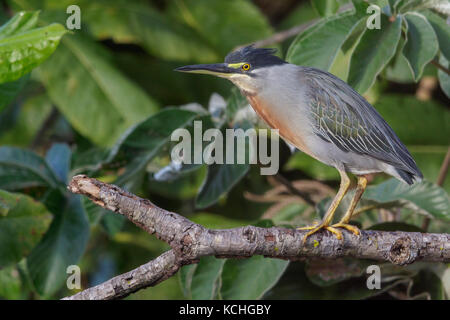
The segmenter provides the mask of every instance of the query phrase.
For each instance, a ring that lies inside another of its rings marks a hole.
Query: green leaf
[[[333,260],[331,264],[329,259],[311,259],[306,262],[305,269],[306,274],[309,280],[320,287],[328,287],[340,282],[365,275],[366,267],[373,263],[365,260],[359,260],[351,258],[338,258]]]
[[[167,108],[152,116],[135,126],[129,129],[118,141],[111,150],[110,154],[107,161],[109,162],[118,158],[125,159],[127,164],[125,173],[119,179],[119,184],[124,183],[138,173],[143,171],[148,162],[161,150],[161,148],[170,142],[170,138],[174,130],[180,128],[185,128],[191,125],[194,120],[198,117],[197,113],[186,110],[171,108]]]
[[[438,77],[440,86],[445,94],[450,98],[450,75],[443,71],[439,69],[438,72]],[[450,65],[449,60],[448,61],[442,53],[438,62],[448,70],[450,69]]]
[[[0,40],[11,36],[17,34],[28,31],[35,26],[38,20],[39,15],[39,11],[29,12],[24,11],[16,13],[9,21],[0,27]]]
[[[212,205],[219,200],[220,196],[226,193],[238,182],[246,175],[250,167],[248,164],[213,164],[208,167],[208,173],[196,199],[196,208],[205,208]]]
[[[314,8],[318,13],[319,15],[323,17],[327,17],[332,15],[336,13],[339,8],[339,2],[335,0],[311,0],[312,4]]]
[[[90,1],[83,3],[82,7],[85,13],[83,19],[89,26],[91,31],[97,38],[101,39],[112,38],[115,42],[122,43],[135,43],[140,45],[151,54],[165,60],[184,61],[196,61],[200,62],[211,61],[217,61],[220,57],[196,32],[182,23],[168,17],[165,13],[155,9],[143,2],[118,1],[111,1]]]
[[[223,267],[222,276],[222,286],[220,292],[221,297],[226,300],[230,300],[234,299],[238,300],[249,299],[247,300],[261,299],[264,294],[276,284],[290,262],[284,260],[265,258],[262,256],[254,256],[245,260],[237,259],[228,259]]]
[[[147,6],[140,8],[132,8],[127,3],[128,11],[130,28],[137,37],[142,46],[151,54],[166,60],[181,61],[214,62],[220,60],[220,55],[193,30],[182,23],[173,18],[171,19],[164,14]]]
[[[0,84],[0,112],[12,102],[20,91],[22,90],[29,78],[29,77],[30,76],[26,75],[15,81]]]
[[[48,186],[54,188],[58,186],[59,182],[54,174],[43,158],[32,152],[27,150],[13,147],[0,147],[0,188],[11,189],[19,189],[36,186]]]
[[[434,101],[420,101],[415,96],[395,94],[383,94],[375,104],[375,107],[386,121],[394,130],[399,137],[408,147],[412,145],[433,147],[434,146],[444,146],[446,148],[450,142],[450,126],[447,125],[450,123],[450,114],[444,106]]]
[[[21,289],[22,283],[17,267],[13,265],[8,267],[0,269],[0,297],[4,299],[11,300],[17,300],[22,298],[23,294]]]
[[[348,83],[361,94],[365,93],[374,83],[378,74],[381,72],[395,54],[397,46],[401,33],[401,26],[402,18],[398,16],[393,22],[390,22],[388,17],[382,14],[380,17],[381,23],[381,29],[366,29],[354,51],[351,60],[348,79]]]
[[[0,83],[14,81],[18,79],[29,72],[48,58],[55,50],[58,45],[61,38],[67,31],[61,24],[52,24],[51,25],[17,34],[4,38],[0,40],[0,60],[7,62],[0,64]]]
[[[443,18],[429,10],[425,10],[420,12],[421,14],[425,16],[433,28],[438,40],[439,44],[439,50],[443,53],[447,60],[450,60],[450,27]]]
[[[315,67],[324,70],[329,70],[333,63],[341,47],[352,32],[357,27],[358,23],[362,18],[358,15],[352,13],[346,12],[325,20],[313,26],[298,36],[293,42],[289,48],[286,58],[290,63],[299,65]]]
[[[32,248],[38,243],[50,224],[51,220],[51,214],[46,210],[45,206],[31,198],[22,194],[7,192],[0,189],[0,268],[10,264],[16,263],[29,254]]]
[[[71,151],[68,145],[60,143],[55,143],[49,150],[46,155],[46,160],[48,164],[58,178],[62,183],[67,184],[68,175],[70,167],[71,155]]]
[[[178,0],[170,2],[168,10],[170,15],[187,25],[203,38],[207,44],[216,50],[219,54],[223,56],[239,45],[248,44],[258,40],[264,39],[271,35],[272,31],[268,22],[262,13],[251,2],[242,0],[230,0],[226,1],[216,0]]]
[[[218,259],[212,256],[207,257],[202,257],[199,262],[196,266],[194,270],[190,274],[189,284],[190,286],[189,290],[191,295],[190,297],[195,300],[211,300],[216,298],[220,288],[221,274],[223,266],[226,260],[224,259]]]
[[[157,109],[156,103],[146,95],[144,91],[124,76],[108,62],[109,56],[103,48],[81,35],[66,37],[61,46],[49,62],[39,67],[39,74],[47,89],[49,97],[77,131],[95,143],[101,146],[112,145],[115,140],[130,126],[154,113]]]
[[[437,38],[430,23],[427,22],[426,18],[418,13],[408,13],[404,15],[405,22],[407,26],[407,33],[406,38],[407,40],[403,49],[403,53],[413,73],[416,82],[422,75],[423,70],[426,64],[432,60],[438,51],[438,45]]]
[[[61,204],[62,207],[61,211],[56,213],[53,221],[48,231],[41,242],[32,251],[27,260],[28,269],[35,288],[42,295],[47,297],[52,295],[64,284],[67,277],[66,269],[70,265],[77,264],[85,249],[89,235],[89,225],[84,211],[81,204],[79,196],[70,196],[66,203]]]
[[[366,192],[364,193],[363,198],[381,203],[386,203],[393,202],[419,213],[425,214],[432,217],[443,219],[449,221],[450,219],[450,199],[444,190],[438,186],[428,181],[424,181],[410,186],[395,179],[391,179],[376,186],[367,188]]]

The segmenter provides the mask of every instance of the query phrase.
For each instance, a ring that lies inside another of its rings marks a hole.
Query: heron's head
[[[285,61],[274,55],[277,49],[257,48],[251,45],[232,52],[227,55],[224,63],[191,65],[180,67],[176,69],[176,71],[192,73],[209,74],[228,79],[243,91],[251,94],[257,92],[267,76],[270,68],[274,66],[285,64]]]

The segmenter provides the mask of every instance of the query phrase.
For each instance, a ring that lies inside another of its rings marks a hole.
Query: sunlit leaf
[[[14,81],[18,79],[29,72],[48,58],[55,50],[58,45],[61,38],[67,31],[61,24],[52,24],[45,27],[39,28],[16,34],[0,39],[0,60],[9,62],[0,64],[0,83]]]

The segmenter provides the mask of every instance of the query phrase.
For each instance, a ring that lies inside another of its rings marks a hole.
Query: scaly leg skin
[[[359,229],[355,226],[348,224],[358,203],[367,186],[367,178],[364,176],[358,176],[358,182],[354,197],[352,199],[350,205],[342,219],[337,223],[331,226],[335,228],[341,227],[339,228],[344,228],[350,231],[356,235],[359,235],[360,233]]]
[[[339,190],[332,202],[325,215],[321,223],[317,225],[310,226],[302,228],[296,228],[299,230],[311,230],[305,236],[302,243],[305,243],[308,237],[313,234],[322,229],[326,229],[336,235],[337,239],[342,239],[342,232],[337,229],[333,226],[330,226],[330,222],[332,221],[334,214],[339,204],[347,192],[349,188],[350,184],[350,180],[345,171],[338,169],[341,177],[341,182]]]

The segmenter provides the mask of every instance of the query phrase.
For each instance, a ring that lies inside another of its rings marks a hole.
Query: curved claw
[[[332,225],[332,227],[337,228],[344,228],[356,235],[359,236],[360,234],[360,229],[355,226],[350,224],[344,223],[339,223]]]
[[[333,226],[324,225],[322,224],[318,224],[320,225],[305,227],[301,228],[297,228],[297,230],[312,230],[305,235],[303,240],[303,244],[305,244],[308,237],[313,234],[321,230],[321,229],[325,229],[331,232],[335,235],[338,240],[340,240],[343,238],[342,233],[342,232],[337,229]]]
[[[315,221],[314,220],[313,225],[304,227],[297,227],[296,230],[311,230],[316,228],[320,223],[320,221]]]

